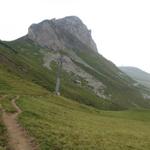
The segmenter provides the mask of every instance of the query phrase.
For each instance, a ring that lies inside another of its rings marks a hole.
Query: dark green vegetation
[[[115,112],[111,111],[102,111],[74,102],[63,97],[57,97],[53,95],[50,95],[46,97],[33,97],[27,96],[21,97],[17,103],[23,111],[19,118],[20,123],[26,128],[33,137],[35,137],[36,141],[39,145],[41,150],[50,150],[48,149],[57,150],[71,150],[69,149],[78,150],[84,150],[82,149],[91,150],[91,149],[98,150],[100,149],[105,150],[121,150],[119,149],[128,150],[149,150],[150,144],[150,110],[142,110],[120,111]]]

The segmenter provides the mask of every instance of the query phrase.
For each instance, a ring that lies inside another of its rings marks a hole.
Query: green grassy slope
[[[27,129],[32,136],[35,137],[36,141],[39,145],[41,150],[56,150],[65,150],[74,149],[72,150],[92,149],[121,150],[119,149],[128,150],[138,150],[136,149],[145,150],[149,150],[150,144],[150,111],[146,110],[124,111],[113,112],[111,111],[100,111],[72,101],[62,97],[58,97],[51,95],[47,97],[32,97],[26,96],[21,98],[17,103],[21,108],[24,112],[20,115],[19,120],[23,126]]]
[[[86,63],[93,67],[96,71],[94,71],[89,68],[88,68],[81,64],[76,62],[77,64],[87,72],[94,76],[101,81],[107,86],[106,94],[111,94],[112,101],[122,106],[130,107],[134,107],[135,105],[140,106],[147,107],[146,105],[148,104],[147,100],[144,100],[141,94],[137,88],[132,85],[136,82],[126,75],[121,73],[121,71],[112,63],[107,60],[102,56],[90,51],[78,51],[80,50],[76,51],[77,55],[83,59]]]
[[[4,69],[11,74],[18,77],[22,78],[27,81],[35,83],[39,85],[52,92],[54,91],[55,87],[56,70],[56,66],[55,64],[52,66],[54,70],[49,71],[49,70],[43,67],[43,57],[41,53],[40,52],[41,48],[30,41],[28,40],[18,40],[20,41],[11,42],[6,44],[14,48],[17,52],[18,53],[14,53],[11,49],[6,47],[7,46],[0,45],[0,57],[1,67],[3,71]],[[80,86],[76,84],[71,80],[71,76],[65,72],[63,72],[62,79],[62,85],[61,89],[64,96],[88,105],[103,109],[111,109],[115,110],[120,109],[124,109],[124,107],[114,103],[112,101],[106,100],[101,99],[95,95],[92,91],[86,88]]]
[[[0,65],[0,94],[4,94],[15,95],[19,94],[20,95],[27,95],[25,94],[32,95],[39,95],[37,94],[42,95],[42,94],[44,95],[48,93],[48,91],[47,91],[43,88],[33,83],[23,79],[17,76],[16,76],[8,71],[7,71],[2,67]]]
[[[17,101],[17,105],[23,110],[18,119],[21,124],[35,140],[40,147],[41,150],[64,150],[71,149],[75,150],[92,149],[121,150],[119,149],[128,150],[138,150],[136,149],[145,150],[149,150],[150,144],[150,111],[141,109],[137,110],[119,111],[101,111],[92,107],[73,101],[64,97],[58,97],[47,91],[49,90],[53,91],[55,73],[51,71],[51,73],[40,65],[42,60],[37,50],[41,49],[29,42],[26,44],[20,42],[15,46],[13,46],[14,43],[9,44],[16,48],[14,49],[20,52],[16,54],[8,48],[2,45],[0,47],[0,95],[9,95],[5,100],[0,102],[1,106],[9,112],[13,112],[14,110],[10,102],[10,98],[15,95],[21,95],[20,99]],[[63,73],[64,78],[62,80],[64,87],[62,87],[63,93],[66,97],[70,97],[83,103],[103,109],[114,109],[116,110],[121,107],[110,102],[99,99],[93,94],[88,91],[73,84],[68,85],[68,74]],[[5,128],[0,118],[0,146],[5,148],[7,144],[7,136]],[[34,51],[35,55],[31,55]],[[94,75],[98,78],[97,74]],[[55,70],[55,65],[53,67]]]
[[[63,97],[58,97],[53,94],[47,92],[47,91],[35,84],[31,84],[29,87],[24,84],[28,81],[20,82],[19,81],[17,76],[17,81],[14,77],[6,81],[8,85],[11,80],[11,90],[5,89],[0,93],[10,95],[3,101],[1,101],[1,106],[5,108],[8,112],[14,112],[10,102],[10,97],[17,94],[21,95],[21,98],[17,101],[17,105],[24,111],[19,117],[19,121],[21,124],[35,140],[35,142],[39,145],[41,150],[70,149],[90,149],[97,149],[118,150],[122,149],[127,150],[132,149],[149,150],[150,132],[149,126],[150,124],[150,110],[140,110],[118,111],[101,111],[73,101]],[[2,123],[0,127],[0,138],[2,139],[0,145],[5,148],[7,144],[6,130]],[[17,88],[18,85],[23,86],[21,89]],[[15,83],[13,85],[11,79]],[[32,91],[30,87],[32,85]],[[24,90],[26,91],[24,94]]]
[[[88,51],[83,51],[75,50],[76,54],[81,58],[88,64],[95,69],[95,71],[88,68],[76,62],[75,63],[88,73],[92,75],[96,78],[101,81],[106,85],[105,94],[107,95],[111,95],[111,100],[104,100],[95,95],[91,90],[78,85],[73,82],[71,75],[63,71],[62,78],[62,84],[61,89],[63,97],[64,96],[82,103],[102,109],[109,109],[116,110],[129,108],[136,107],[140,107],[149,108],[150,106],[149,102],[146,100],[144,100],[138,89],[137,89],[132,86],[133,80],[126,76],[121,76],[117,73],[121,72],[112,63],[108,61],[100,55],[93,52]],[[49,51],[45,48],[42,48],[26,38],[22,38],[15,41],[9,42],[1,42],[5,44],[0,44],[0,59],[1,67],[5,68],[9,72],[26,80],[37,84],[52,92],[55,90],[56,66],[55,62],[51,67],[53,68],[51,71],[43,67],[43,56],[41,51]]]

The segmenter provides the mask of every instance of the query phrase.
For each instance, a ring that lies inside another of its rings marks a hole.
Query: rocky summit
[[[95,43],[92,38],[91,34],[91,30],[89,30],[86,26],[78,17],[74,16],[70,16],[61,19],[57,19],[45,20],[38,24],[33,24],[29,27],[28,32],[28,38],[36,42],[40,45],[48,48],[52,50],[72,49],[77,49],[75,48],[86,50],[84,49],[89,49],[92,51],[97,52],[97,48]]]

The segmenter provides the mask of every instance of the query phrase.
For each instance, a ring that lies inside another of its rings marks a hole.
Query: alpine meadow
[[[45,20],[39,23],[30,26],[26,35],[15,40],[11,41],[0,41],[0,150],[91,150],[150,150],[150,89],[132,76],[127,73],[105,58],[98,52],[96,44],[92,38],[91,32],[79,17],[73,16],[70,16],[58,19]],[[12,140],[15,134],[16,141]]]

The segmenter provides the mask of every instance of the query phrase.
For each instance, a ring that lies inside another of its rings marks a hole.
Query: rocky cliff
[[[47,47],[52,50],[72,49],[83,49],[81,50],[89,49],[92,51],[97,52],[97,48],[95,43],[92,38],[90,29],[89,31],[85,24],[77,17],[73,16],[68,16],[70,17],[67,17],[60,19],[45,20],[38,24],[34,24],[29,27],[28,32],[28,38],[36,42],[40,45],[46,47]]]

